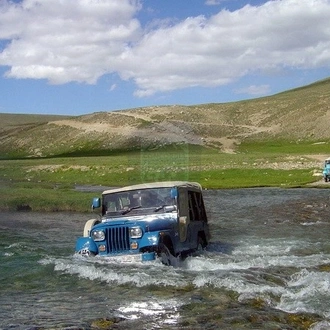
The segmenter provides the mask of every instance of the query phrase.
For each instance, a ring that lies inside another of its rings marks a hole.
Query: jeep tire
[[[196,248],[197,252],[202,252],[205,248],[206,245],[203,239],[201,239],[203,238],[199,236],[198,239],[197,250]]]
[[[172,264],[171,262],[171,258],[175,258],[174,257],[171,253],[169,248],[164,243],[160,243],[159,246],[159,254],[161,261],[164,265],[170,266]]]

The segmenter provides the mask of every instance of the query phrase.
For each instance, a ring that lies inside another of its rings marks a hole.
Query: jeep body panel
[[[78,239],[76,245],[76,252],[85,255],[92,255],[125,257],[132,256],[140,260],[151,260],[162,254],[164,255],[169,253],[173,256],[184,256],[196,250],[199,246],[206,247],[210,236],[203,199],[201,186],[197,183],[178,181],[160,182],[143,184],[107,190],[102,193],[102,198],[93,198],[93,208],[101,206],[102,217],[99,221],[93,219],[86,222],[83,236]]]

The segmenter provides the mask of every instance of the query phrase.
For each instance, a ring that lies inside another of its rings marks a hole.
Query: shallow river
[[[76,239],[82,232],[85,221],[90,218],[91,214],[35,213],[0,213],[0,329],[136,329],[330,329],[330,189],[267,189],[206,190],[205,196],[212,236],[211,244],[201,255],[188,258],[176,268],[165,266],[158,262],[143,264],[123,264],[99,258],[86,259],[74,256],[73,252]]]

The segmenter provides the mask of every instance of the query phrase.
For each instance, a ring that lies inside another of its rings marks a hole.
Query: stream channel
[[[149,263],[121,263],[100,258],[84,258],[73,255],[76,238],[81,235],[85,221],[91,218],[92,214],[17,212],[0,212],[0,330],[65,329],[295,329],[330,329],[330,190],[314,188],[300,189],[259,188],[255,189],[212,190],[204,192],[212,238],[208,248],[197,256],[188,258],[176,267],[166,266],[157,261]]]

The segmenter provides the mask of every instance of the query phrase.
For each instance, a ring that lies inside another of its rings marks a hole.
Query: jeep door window
[[[188,197],[189,213],[190,221],[194,221],[198,220],[198,210],[195,198],[195,193],[191,191],[188,191]]]
[[[190,191],[188,192],[189,212],[190,220],[193,221],[206,221],[206,215],[203,200],[202,195],[200,192]]]

